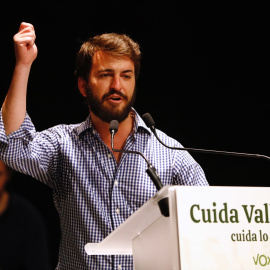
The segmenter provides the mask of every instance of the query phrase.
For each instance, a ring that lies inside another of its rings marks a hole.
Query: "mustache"
[[[116,94],[120,96],[121,97],[126,100],[128,99],[127,96],[120,91],[114,89],[110,89],[110,91],[108,93],[104,94],[103,98],[102,96],[102,101],[106,100],[108,97],[114,94]]]

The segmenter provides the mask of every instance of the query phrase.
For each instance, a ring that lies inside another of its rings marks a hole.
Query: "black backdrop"
[[[268,33],[266,5],[236,1],[230,2],[181,1],[147,2],[139,5],[135,2],[97,2],[68,1],[61,3],[47,0],[35,2],[28,1],[22,4],[14,3],[1,4],[1,52],[0,73],[1,85],[0,98],[2,102],[9,85],[14,65],[13,38],[22,20],[34,24],[37,36],[36,42],[39,50],[38,58],[33,65],[29,82],[28,111],[37,129],[41,130],[60,123],[75,123],[83,121],[87,116],[87,110],[76,89],[73,73],[74,69],[75,55],[82,41],[93,35],[108,32],[126,33],[139,42],[143,54],[141,74],[137,85],[138,93],[135,107],[140,114],[148,112],[154,117],[157,127],[178,140],[186,147],[192,147],[263,154],[270,155],[268,139],[269,133],[268,123],[270,118],[268,93],[269,87]],[[233,186],[269,186],[270,162],[263,160],[192,153],[193,157],[202,165],[210,185]],[[53,264],[56,265],[59,236],[59,224],[58,217],[53,205],[51,190],[31,178],[17,174],[12,184],[14,189],[35,203],[45,217],[49,233]]]

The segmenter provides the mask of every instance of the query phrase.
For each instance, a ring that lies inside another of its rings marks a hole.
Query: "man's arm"
[[[35,32],[34,28],[31,24],[27,23],[21,23],[18,33],[13,37],[15,50],[16,62],[12,79],[10,86],[2,107],[2,112],[6,135],[8,135],[14,131],[18,130],[23,122],[25,117],[26,111],[26,102],[27,88],[28,80],[32,63],[36,59],[37,55],[37,48],[35,44]]]

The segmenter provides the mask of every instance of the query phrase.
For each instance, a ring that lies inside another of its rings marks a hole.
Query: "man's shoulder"
[[[171,147],[183,147],[180,142],[176,139],[170,136],[164,132],[158,129],[156,129],[157,134],[161,141],[167,145]]]
[[[79,136],[81,133],[90,128],[89,118],[86,119],[86,120],[80,123],[70,124],[59,124],[48,129],[43,131],[43,133],[47,133],[47,132],[51,133],[55,133],[59,135],[60,137],[65,136],[73,136],[71,135]]]

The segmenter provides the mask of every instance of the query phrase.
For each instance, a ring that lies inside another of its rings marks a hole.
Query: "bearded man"
[[[50,186],[53,190],[55,205],[60,217],[61,230],[58,269],[133,269],[132,256],[88,256],[84,249],[85,244],[100,242],[156,193],[156,188],[146,173],[147,165],[139,155],[124,154],[112,151],[109,124],[111,120],[119,120],[119,128],[114,141],[115,149],[138,151],[144,154],[157,169],[163,185],[208,185],[203,171],[196,161],[185,151],[174,151],[163,147],[151,133],[133,106],[135,98],[136,84],[139,74],[141,53],[138,44],[127,36],[113,33],[99,35],[83,43],[77,55],[76,70],[79,91],[86,99],[89,109],[89,117],[81,124],[59,125],[41,132],[36,131],[26,111],[26,100],[27,84],[31,66],[37,55],[34,25],[22,23],[18,32],[14,37],[16,63],[10,87],[2,107],[0,119],[0,158],[7,164],[14,169],[27,174]],[[180,143],[158,130],[158,135],[167,145],[181,147]]]

